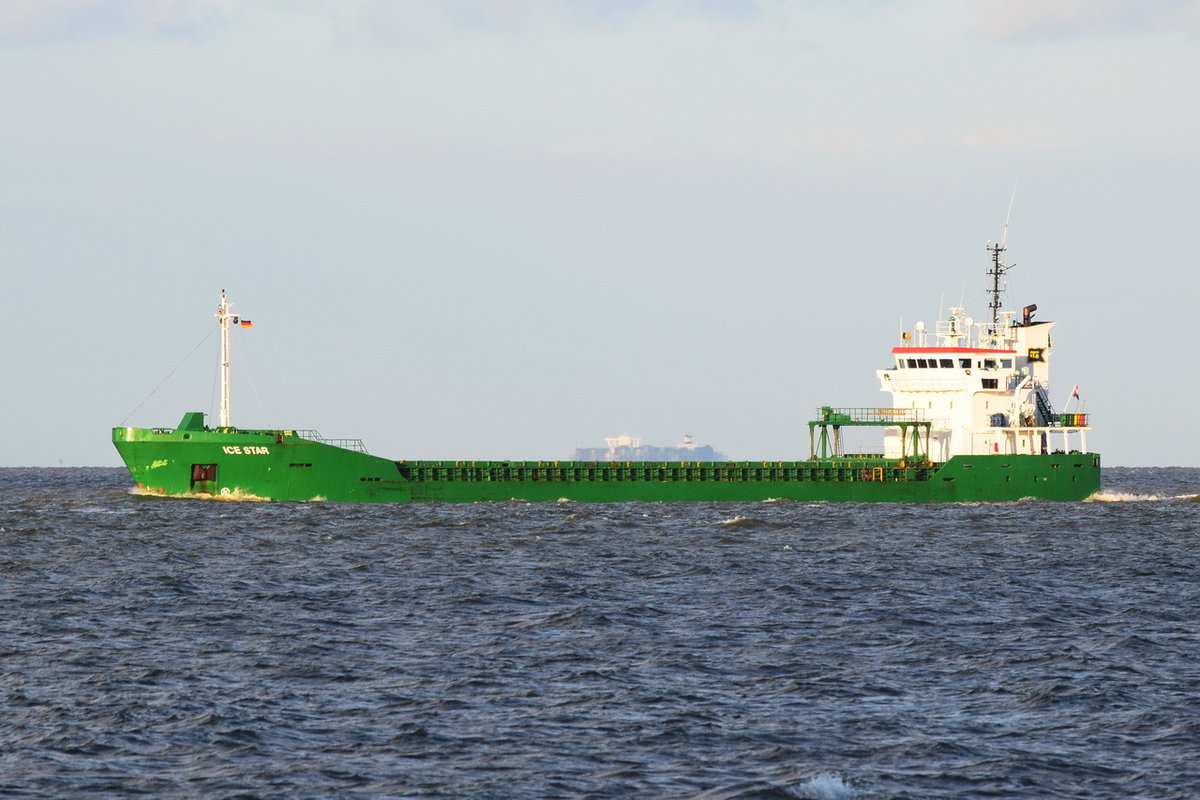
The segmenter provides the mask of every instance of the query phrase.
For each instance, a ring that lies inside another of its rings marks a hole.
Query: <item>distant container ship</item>
[[[665,461],[723,461],[727,460],[724,454],[715,450],[711,445],[700,445],[695,443],[691,435],[685,435],[681,443],[673,447],[645,445],[641,439],[625,433],[615,437],[605,437],[606,448],[576,448],[572,460],[582,462]]]
[[[809,457],[791,461],[728,461],[685,440],[686,458],[674,447],[670,458],[619,436],[602,454],[584,450],[575,461],[397,461],[368,454],[360,440],[329,440],[312,431],[289,429],[253,430],[234,427],[229,420],[229,329],[249,325],[233,313],[223,291],[217,313],[221,329],[221,411],[218,426],[210,427],[201,412],[187,412],[175,428],[114,427],[111,437],[141,493],[166,496],[293,501],[405,502],[546,501],[756,501],[953,502],[1012,501],[1027,498],[1067,501],[1083,500],[1100,490],[1100,456],[1087,450],[1088,415],[1080,410],[1055,412],[1050,397],[1051,322],[1033,321],[1033,304],[1019,313],[1001,310],[1002,246],[994,245],[992,251],[991,321],[976,322],[956,307],[929,332],[920,322],[886,355],[886,365],[876,372],[882,390],[892,398],[888,408],[820,407],[809,423]],[[883,440],[876,453],[847,453],[843,433],[850,427],[879,427]]]

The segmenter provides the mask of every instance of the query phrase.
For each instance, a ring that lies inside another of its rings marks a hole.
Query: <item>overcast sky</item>
[[[987,242],[1000,236],[1015,185],[1008,241],[1010,307],[1038,303],[1038,319],[1056,321],[1051,392],[1060,406],[1077,382],[1095,425],[1088,443],[1111,465],[1197,465],[1196,224],[1200,197],[1200,3],[1189,0],[527,0],[4,0],[0,7],[0,255],[6,290],[2,465],[119,465],[109,434],[114,425],[173,426],[186,410],[215,411],[215,305],[223,287],[255,328],[235,332],[234,424],[319,429],[329,437],[363,437],[371,451],[391,458],[552,459],[624,432],[667,446],[688,433],[737,459],[803,459],[814,407],[887,405],[876,378],[900,330],[963,300],[978,319],[986,316]]]

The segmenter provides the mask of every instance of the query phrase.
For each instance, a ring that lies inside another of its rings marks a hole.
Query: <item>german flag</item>
[[[252,328],[253,324],[251,320],[245,319],[240,319],[239,323],[242,328]]]

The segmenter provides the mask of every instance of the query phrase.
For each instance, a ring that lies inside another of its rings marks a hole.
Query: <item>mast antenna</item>
[[[1000,259],[1000,254],[1006,250],[1008,229],[1019,176],[1013,188],[1000,241],[996,243],[989,243],[987,247],[992,256],[992,265],[987,273],[992,279],[992,287],[988,290],[991,295],[991,301],[988,306],[992,311],[992,322],[993,332],[998,331],[1000,311],[1002,306],[1001,295],[1005,288],[1001,283],[1003,276],[1016,264],[1007,264]]]
[[[1011,213],[1019,180],[1019,175],[1014,181],[1014,186],[1010,198],[1010,202],[1007,210],[1005,222],[1000,242],[1001,250],[1006,247],[1008,228],[1011,217]]]

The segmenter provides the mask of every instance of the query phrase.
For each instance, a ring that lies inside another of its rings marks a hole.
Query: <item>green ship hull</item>
[[[113,428],[113,441],[141,492],[154,495],[281,501],[399,502],[575,501],[580,502],[753,502],[775,500],[814,502],[998,502],[1028,499],[1081,501],[1100,491],[1100,457],[1093,453],[953,456],[943,463],[861,456],[778,462],[602,462],[394,461],[368,454],[353,442],[332,443],[307,432],[205,427],[200,412],[189,412],[176,429]]]

